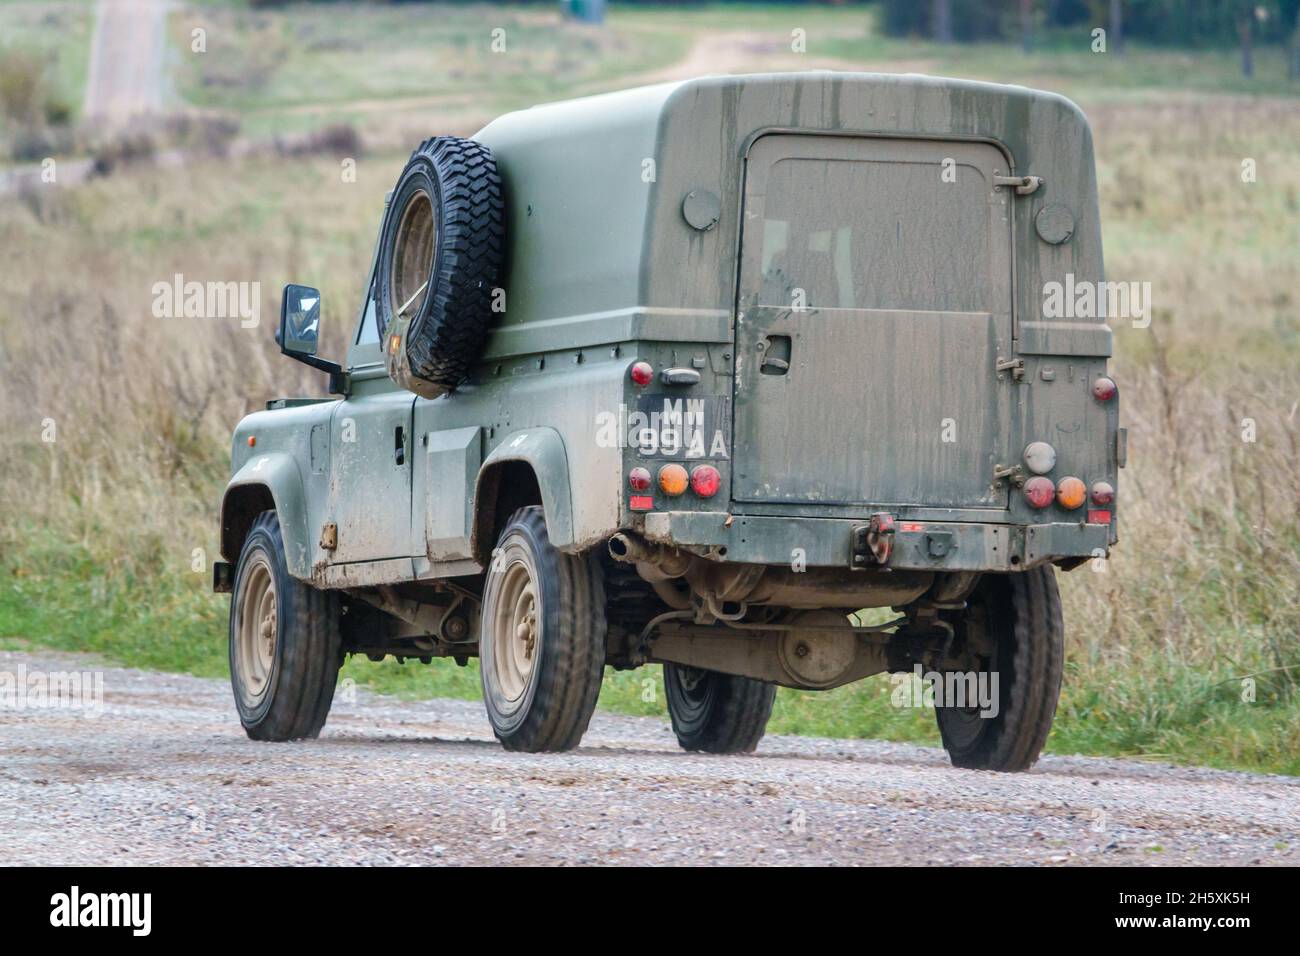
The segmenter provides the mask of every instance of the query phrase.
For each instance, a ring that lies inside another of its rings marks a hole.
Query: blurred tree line
[[[1127,39],[1160,46],[1205,47],[1240,46],[1243,73],[1253,74],[1253,50],[1256,44],[1284,45],[1289,51],[1289,76],[1300,78],[1300,0],[881,0],[883,32],[895,37],[925,37],[940,42],[969,42],[1016,39],[1027,49],[1056,33],[1103,26],[1109,51],[1121,51]]]
[[[1014,40],[1028,50],[1068,33],[1076,40],[1079,30],[1105,28],[1107,50],[1120,53],[1128,39],[1151,45],[1203,48],[1238,45],[1244,75],[1253,76],[1255,45],[1281,45],[1287,50],[1288,76],[1300,81],[1300,0],[740,0],[744,2],[846,6],[874,6],[880,10],[883,33],[895,37],[927,38],[946,43]],[[603,19],[605,0],[558,0],[566,14],[598,22]],[[612,0],[618,4],[696,6],[720,0]],[[252,8],[284,6],[289,0],[247,0]],[[504,0],[511,3],[555,4],[557,0]],[[376,0],[380,2],[423,2],[419,0]]]

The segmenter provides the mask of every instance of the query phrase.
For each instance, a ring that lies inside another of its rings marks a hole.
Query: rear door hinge
[[[331,522],[323,525],[320,538],[320,546],[323,550],[332,551],[337,548],[337,540],[338,536],[336,523]]]
[[[1025,196],[1033,194],[1045,183],[1041,177],[1031,175],[1019,176],[1010,176],[994,175],[993,180],[994,187],[1013,187],[1017,195]]]
[[[1010,371],[1012,375],[1013,380],[1018,381],[1023,379],[1025,363],[1023,358],[1018,358],[1006,359],[999,357],[996,363],[995,369],[999,376],[1004,372]]]

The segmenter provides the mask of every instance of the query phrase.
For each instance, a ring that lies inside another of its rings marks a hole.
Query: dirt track
[[[157,113],[162,107],[163,77],[167,0],[98,0],[94,35],[83,111],[86,117],[103,121],[122,122],[144,114]]]
[[[716,757],[681,754],[663,720],[597,715],[580,751],[563,755],[505,754],[493,740],[477,701],[402,702],[341,689],[321,740],[285,745],[252,743],[240,731],[226,682],[102,667],[105,693],[100,716],[35,709],[0,712],[0,864],[394,863],[919,864],[1008,863],[1039,864],[1300,863],[1300,780],[1177,768],[1129,761],[1047,757],[1028,775],[1002,775],[952,770],[940,750],[875,742],[773,737],[754,756]],[[0,653],[0,674],[95,668],[91,659],[44,653]]]

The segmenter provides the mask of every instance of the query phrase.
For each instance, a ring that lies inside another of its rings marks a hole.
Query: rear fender
[[[548,427],[525,428],[504,438],[486,458],[478,474],[475,491],[475,523],[473,535],[473,552],[484,562],[495,543],[496,528],[492,527],[496,501],[487,502],[484,495],[496,496],[498,490],[493,476],[509,462],[523,462],[530,466],[536,478],[550,541],[556,548],[567,549],[575,545],[573,508],[568,460],[562,437],[555,429]]]

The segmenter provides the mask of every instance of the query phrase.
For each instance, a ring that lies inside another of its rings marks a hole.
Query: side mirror
[[[333,394],[347,394],[349,383],[347,374],[339,364],[316,357],[320,334],[321,296],[319,290],[306,286],[291,284],[285,286],[282,298],[280,321],[275,338],[283,353],[298,361],[328,373],[330,380],[329,390]]]
[[[284,287],[279,328],[277,336],[282,352],[290,354],[314,356],[317,351],[319,340],[321,305],[321,295],[318,289],[300,285],[291,284]]]

